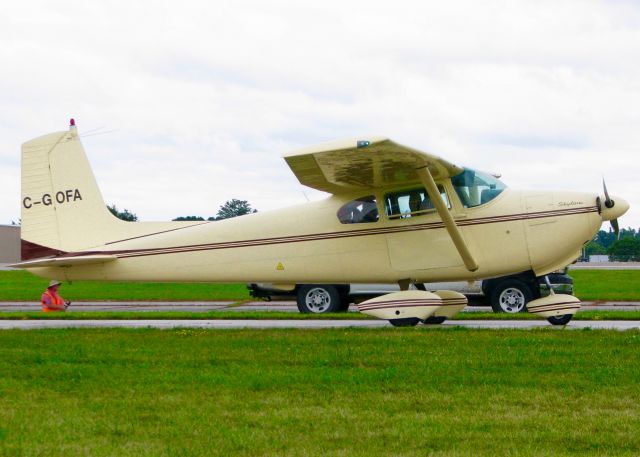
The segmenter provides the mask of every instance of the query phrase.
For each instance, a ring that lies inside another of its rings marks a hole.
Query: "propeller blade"
[[[620,237],[619,227],[618,220],[616,219],[612,219],[610,222],[616,236],[616,239],[619,239]]]
[[[614,202],[609,196],[604,178],[603,179],[603,187],[605,198],[605,205],[607,208],[611,208],[614,206]]]

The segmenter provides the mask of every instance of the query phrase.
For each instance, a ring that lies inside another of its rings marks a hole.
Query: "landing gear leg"
[[[427,291],[423,283],[416,283],[407,278],[403,280],[399,280],[398,283],[402,291],[409,290],[412,284],[418,290],[423,291]],[[390,323],[395,326],[401,327],[402,326],[414,326],[421,321],[416,318],[408,318],[404,319],[396,319],[390,320]],[[441,317],[431,316],[421,322],[428,324],[439,324],[443,323],[446,319],[446,317]]]
[[[555,294],[549,280],[548,276],[545,276],[545,281],[549,289],[549,296],[531,301],[528,305],[529,312],[546,317],[548,322],[553,325],[565,325],[569,323],[573,316],[580,308],[580,301],[576,296],[561,294]]]

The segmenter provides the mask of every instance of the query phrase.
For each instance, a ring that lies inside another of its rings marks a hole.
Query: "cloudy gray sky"
[[[280,154],[313,143],[345,137],[380,134],[468,166],[499,172],[510,187],[564,189],[600,192],[603,174],[611,193],[624,197],[633,206],[620,225],[640,227],[640,3],[632,1],[375,1],[357,2],[325,0],[321,2],[279,1],[63,1],[21,0],[0,5],[0,224],[19,219],[19,152],[21,142],[48,132],[66,129],[70,116],[75,118],[106,202],[134,211],[143,220],[168,220],[180,215],[213,215],[225,200],[241,197],[262,211],[322,197],[298,184]]]

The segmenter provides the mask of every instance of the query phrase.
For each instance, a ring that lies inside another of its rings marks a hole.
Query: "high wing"
[[[387,186],[410,184],[422,182],[418,172],[418,168],[428,167],[434,179],[441,179],[457,175],[462,172],[462,168],[434,155],[416,150],[396,143],[385,137],[376,136],[357,139],[341,140],[317,145],[298,150],[284,156],[287,163],[300,182],[309,187],[334,194],[360,190],[364,191]]]
[[[342,140],[309,147],[286,155],[285,159],[292,170],[302,184],[323,191],[335,194],[356,191],[369,191],[381,187],[422,183],[425,188],[466,267],[470,271],[478,270],[478,264],[468,247],[448,208],[441,199],[435,180],[451,177],[463,172],[463,169],[437,156],[419,151],[396,143],[385,137],[370,137],[372,138]]]

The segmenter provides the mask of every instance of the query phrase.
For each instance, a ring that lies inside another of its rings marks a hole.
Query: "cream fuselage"
[[[64,280],[136,280],[206,282],[268,282],[284,284],[311,283],[390,282],[406,279],[422,282],[486,278],[531,270],[538,276],[565,266],[577,257],[582,246],[596,235],[602,222],[596,201],[598,195],[585,193],[541,191],[524,192],[507,189],[487,204],[472,208],[463,208],[448,179],[441,182],[449,196],[452,213],[470,250],[479,264],[478,270],[471,272],[466,269],[436,211],[410,218],[388,219],[381,204],[385,192],[392,189],[382,189],[376,194],[380,215],[377,223],[341,224],[336,213],[344,203],[363,195],[334,195],[324,200],[284,209],[213,222],[197,223],[188,226],[176,223],[176,230],[168,230],[165,224],[160,232],[97,246],[90,252],[115,254],[118,260],[98,264],[78,265],[61,268],[39,268],[30,270],[39,275]]]

